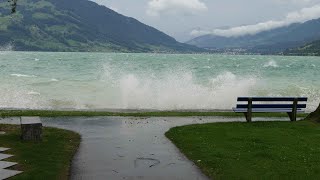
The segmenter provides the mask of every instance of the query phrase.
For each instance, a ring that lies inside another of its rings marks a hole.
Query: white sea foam
[[[41,95],[39,92],[31,91],[26,94],[30,95]]]
[[[10,74],[11,76],[20,77],[33,78],[38,76],[32,75],[18,74]]]
[[[264,63],[264,67],[271,67],[275,68],[279,67],[276,61],[272,60],[271,60],[265,64]]]
[[[2,55],[2,56],[12,52],[14,48],[13,45],[11,45],[10,43],[2,46],[0,46],[0,55]],[[0,59],[1,61],[1,56]]]
[[[13,51],[14,47],[11,43],[8,43],[8,44],[1,46],[0,47],[0,51],[9,52],[9,51]]]
[[[53,78],[49,81],[56,82],[58,82],[60,80]]]
[[[20,89],[12,87],[7,87],[9,88],[4,88],[0,89],[0,94],[4,94],[6,96],[1,96],[0,99],[0,108],[15,108],[34,109],[38,109],[45,108],[45,104],[39,101],[38,96],[32,95],[28,95],[33,91],[23,90],[21,87]]]
[[[207,69],[211,69],[211,66],[205,66],[202,68]]]

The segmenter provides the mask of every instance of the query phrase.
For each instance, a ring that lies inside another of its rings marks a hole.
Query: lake
[[[308,111],[316,109],[320,101],[320,57],[257,56],[253,55],[221,55],[171,54],[132,54],[110,53],[62,53],[40,52],[21,52],[8,51],[0,53],[0,108],[62,109],[150,109],[165,110],[188,109],[230,109],[235,105],[237,96],[309,96]]]

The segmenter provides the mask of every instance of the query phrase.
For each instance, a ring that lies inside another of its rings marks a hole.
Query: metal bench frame
[[[302,104],[299,104],[299,102],[307,102],[308,98],[304,97],[239,97],[237,101],[238,102],[247,102],[247,104],[237,104],[237,108],[233,108],[233,111],[237,113],[244,113],[244,114],[246,118],[247,122],[252,122],[252,113],[267,113],[267,112],[271,113],[278,112],[283,113],[287,113],[291,121],[296,121],[297,119],[297,113],[303,113],[305,108],[306,108],[306,103]],[[280,104],[278,103],[276,104],[272,102],[292,102],[292,104]],[[269,104],[255,104],[252,102],[269,102]]]

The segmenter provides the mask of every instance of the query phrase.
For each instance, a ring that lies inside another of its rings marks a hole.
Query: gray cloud
[[[225,29],[220,27],[237,27],[250,24],[254,25],[260,22],[266,22],[270,20],[281,21],[285,19],[288,13],[298,11],[306,7],[311,7],[315,5],[320,4],[320,0],[241,0],[198,0],[199,2],[204,3],[208,10],[191,10],[188,5],[187,7],[175,6],[175,8],[156,8],[154,9],[158,16],[150,16],[146,14],[147,10],[150,9],[149,3],[153,0],[92,0],[98,3],[116,10],[120,13],[135,18],[144,23],[154,27],[174,37],[178,40],[184,42],[194,37],[190,35],[191,30],[198,28],[204,30],[208,30],[207,33],[211,33],[215,29]],[[183,4],[187,0],[181,0]]]
[[[200,0],[152,0],[148,2],[147,12],[146,10],[147,15],[152,16],[158,16],[165,13],[174,14],[196,14],[196,13],[205,11],[208,9],[205,3]]]
[[[191,33],[192,36],[199,36],[209,34],[226,37],[236,37],[246,35],[252,35],[265,31],[270,30],[281,27],[287,26],[293,23],[301,23],[314,19],[320,18],[320,4],[319,4],[309,8],[304,8],[299,11],[289,13],[283,20],[277,21],[273,21],[273,20],[252,25],[241,26],[235,27],[228,29],[217,29],[206,31],[208,30],[193,30]]]

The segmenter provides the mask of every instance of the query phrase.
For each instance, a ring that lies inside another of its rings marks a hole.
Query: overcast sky
[[[144,23],[154,27],[172,36],[182,42],[190,39],[193,37],[205,34],[212,34],[224,36],[239,36],[245,34],[254,34],[261,31],[283,26],[296,22],[302,22],[320,17],[320,0],[92,0],[98,3],[106,6],[118,12],[127,16],[133,17]]]

